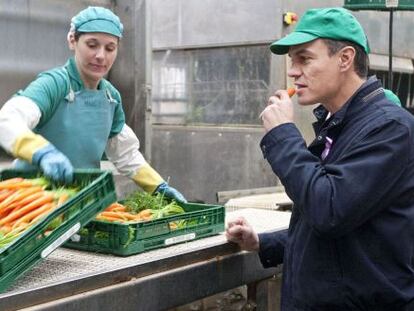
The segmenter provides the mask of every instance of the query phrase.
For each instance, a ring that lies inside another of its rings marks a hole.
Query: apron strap
[[[64,66],[64,70],[66,74],[67,78],[67,79],[69,90],[68,94],[65,97],[65,98],[69,103],[73,103],[75,99],[75,92],[74,92],[70,82],[70,79],[69,74],[66,68]]]

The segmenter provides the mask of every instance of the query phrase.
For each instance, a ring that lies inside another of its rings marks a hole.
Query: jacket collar
[[[334,126],[337,126],[341,124],[346,116],[351,116],[356,113],[361,109],[361,103],[367,103],[369,102],[378,95],[383,92],[381,82],[374,76],[370,76],[360,87],[336,113],[331,116],[326,120],[328,114],[328,110],[324,106],[320,105],[313,110],[313,113],[317,120],[317,121],[312,124],[315,132],[318,133],[322,127],[328,127],[328,129]]]

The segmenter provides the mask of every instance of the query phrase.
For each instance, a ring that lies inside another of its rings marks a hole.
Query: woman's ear
[[[340,52],[339,63],[340,71],[346,71],[350,68],[352,67],[356,53],[355,49],[351,46],[345,46]]]
[[[68,45],[69,49],[73,51],[75,48],[75,42],[76,44],[75,36],[73,32],[69,32],[67,36]]]

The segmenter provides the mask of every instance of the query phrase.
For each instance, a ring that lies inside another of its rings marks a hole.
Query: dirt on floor
[[[247,300],[247,286],[243,286],[235,289],[231,290],[208,297],[194,302],[177,308],[171,309],[169,311],[214,311],[218,310],[223,311],[242,311],[255,310],[255,305]]]

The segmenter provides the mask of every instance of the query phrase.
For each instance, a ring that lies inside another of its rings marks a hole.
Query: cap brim
[[[292,46],[306,43],[314,40],[318,38],[318,37],[312,34],[301,32],[293,32],[281,39],[274,42],[270,45],[270,49],[272,53],[281,55],[284,54],[288,53],[290,46]]]
[[[85,23],[78,28],[77,31],[82,32],[96,32],[107,33],[115,36],[121,38],[122,34],[119,28],[112,22],[107,20],[101,19],[99,20],[93,20],[86,23]]]

